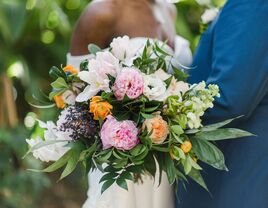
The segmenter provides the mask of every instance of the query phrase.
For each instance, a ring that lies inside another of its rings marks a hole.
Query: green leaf
[[[102,184],[101,194],[107,190],[110,186],[112,186],[115,181],[114,179],[110,179],[110,180],[105,181],[103,185]]]
[[[202,161],[210,165],[215,168],[219,169],[220,170],[228,170],[225,164],[225,161],[223,153],[214,145],[210,142],[205,140],[194,138],[191,139],[191,140],[193,147],[193,149],[197,157]]]
[[[146,119],[150,119],[154,118],[154,116],[150,114],[146,114],[141,112],[142,117]]]
[[[93,44],[89,44],[88,47],[89,52],[92,54],[96,55],[96,53],[101,51],[101,47],[100,49],[97,45]]]
[[[126,190],[127,192],[128,190],[128,188],[126,180],[120,177],[116,180],[117,185]]]
[[[207,191],[209,192],[209,191],[203,178],[199,170],[193,169],[192,169],[188,175],[188,176],[202,187]]]
[[[113,179],[119,175],[115,172],[110,172],[106,174],[102,176],[102,177],[99,182],[100,183],[108,180]]]
[[[84,147],[84,145],[80,142],[75,142],[71,150],[70,151],[70,157],[64,170],[61,175],[60,179],[58,180],[61,180],[70,174],[74,171],[79,161],[81,152],[83,151]]]
[[[60,95],[66,91],[66,89],[59,89],[61,90],[56,90],[52,91],[49,95],[49,99],[51,100],[55,97],[54,96]]]
[[[169,148],[167,147],[162,146],[158,145],[153,145],[152,148],[154,150],[156,150],[160,152],[167,152],[165,153],[169,152]]]
[[[126,171],[125,171],[119,176],[122,178],[126,180],[130,180],[131,182],[133,180],[133,176],[130,172]]]
[[[240,116],[235,118],[230,119],[217,123],[205,126],[201,128],[201,131],[210,131],[218,129],[229,124],[233,121],[242,117],[244,116]]]
[[[68,85],[65,80],[61,77],[58,77],[60,78],[56,78],[58,79],[52,83],[51,82],[51,86],[55,89],[67,89],[68,87]]]
[[[144,111],[144,112],[149,113],[156,111],[159,107],[161,105],[157,105],[157,106],[145,108]]]
[[[144,162],[144,166],[146,170],[147,171],[154,177],[155,177],[156,169],[156,164],[155,159],[153,155],[154,154],[148,154],[145,159]]]
[[[145,145],[140,144],[138,145],[134,148],[131,150],[130,149],[130,154],[134,156],[137,156],[141,154],[145,151],[147,150],[145,149],[147,149]]]
[[[165,160],[166,172],[168,178],[169,184],[173,184],[175,180],[176,176],[176,169],[174,163],[174,161],[168,156],[170,155],[166,155],[165,159],[163,160]]]
[[[175,156],[179,159],[185,160],[183,159],[187,158],[185,156],[185,154],[182,149],[176,146],[174,146],[174,152],[173,150],[174,156]]]
[[[61,77],[65,80],[67,80],[67,76],[65,72],[61,69],[58,68],[54,66],[52,67],[51,68],[49,72],[49,75],[54,79],[56,80],[57,79],[60,77]]]
[[[194,136],[198,139],[201,139],[210,141],[214,141],[232,139],[244,137],[254,136],[254,135],[246,131],[240,130],[241,129],[229,128],[224,128],[222,129],[218,129],[209,131],[201,132],[198,133]]]
[[[181,70],[176,68],[176,67],[173,66],[173,74],[175,78],[179,81],[186,81],[188,79],[189,75]]]
[[[166,89],[167,88],[170,86],[173,76],[170,76],[169,78],[164,81],[166,85]]]
[[[143,171],[143,166],[139,165],[134,165],[127,167],[126,170],[132,173],[142,173]]]
[[[71,156],[71,148],[69,151],[64,154],[61,158],[46,168],[40,171],[43,172],[53,172],[62,167],[67,163]]]
[[[171,126],[171,128],[172,132],[179,136],[184,133],[184,131],[181,126],[177,125],[175,125]]]
[[[192,167],[189,157],[191,156],[188,155],[185,160],[182,161],[182,162],[184,169],[185,174],[188,175],[192,169]]]

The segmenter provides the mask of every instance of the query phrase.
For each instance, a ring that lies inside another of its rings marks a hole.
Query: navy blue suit
[[[259,136],[234,140],[223,141],[219,145],[224,153],[229,172],[219,171],[204,165],[204,171],[203,175],[210,191],[211,195],[192,181],[186,185],[186,191],[181,185],[178,192],[179,201],[176,202],[177,208],[268,208],[268,0],[229,0],[226,4],[217,18],[203,35],[196,53],[193,64],[196,68],[191,70],[190,75],[191,75],[190,82],[195,83],[204,80],[208,83],[214,83],[219,85],[221,90],[221,97],[215,103],[215,107],[204,116],[205,123],[212,123],[245,114],[244,118],[233,124],[234,127],[240,128],[251,132]]]

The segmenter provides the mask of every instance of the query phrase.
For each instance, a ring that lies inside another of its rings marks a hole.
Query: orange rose
[[[68,72],[72,74],[78,74],[78,70],[76,69],[71,65],[68,65],[63,68],[64,72]]]
[[[61,109],[63,109],[65,106],[64,100],[62,99],[62,95],[58,95],[54,96],[54,99],[57,107]]]
[[[94,120],[98,120],[100,119],[104,120],[107,116],[111,114],[111,109],[114,107],[111,104],[106,101],[102,101],[102,100],[100,96],[95,96],[91,99],[90,106],[90,112],[93,113],[94,117]]]
[[[143,131],[146,127],[148,132],[152,132],[152,135],[151,133],[150,137],[153,143],[158,144],[162,144],[166,139],[169,132],[168,130],[168,126],[166,121],[159,115],[158,115],[153,118],[149,119],[146,119],[144,123],[143,124]]]
[[[192,148],[192,146],[191,142],[187,140],[188,141],[184,141],[181,146],[181,148],[185,154],[190,152]]]

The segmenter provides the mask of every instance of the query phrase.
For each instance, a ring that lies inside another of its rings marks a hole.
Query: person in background
[[[107,48],[114,38],[127,35],[133,44],[145,44],[148,39],[156,39],[162,42],[167,41],[168,47],[172,52],[178,61],[183,65],[191,65],[192,56],[188,41],[181,37],[176,35],[175,27],[176,13],[176,9],[173,5],[161,0],[95,0],[87,6],[78,21],[73,32],[70,49],[70,53],[67,54],[67,64],[71,64],[78,69],[81,62],[86,59],[90,59],[91,56],[88,51],[88,45],[93,43],[102,48]],[[166,175],[163,176],[163,180],[160,186],[149,176],[142,177],[142,182],[137,183],[129,182],[128,185],[129,190],[125,191],[117,185],[113,185],[101,195],[101,184],[98,182],[103,175],[100,171],[89,172],[89,185],[88,198],[83,207],[86,208],[169,208],[175,208],[174,192],[173,187],[169,185]]]

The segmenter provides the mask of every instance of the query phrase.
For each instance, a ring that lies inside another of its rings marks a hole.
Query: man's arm
[[[221,91],[221,98],[215,102],[215,107],[209,111],[204,118],[206,122],[210,123],[245,114],[245,118],[249,117],[262,100],[268,91],[268,26],[267,22],[268,16],[268,4],[255,3],[252,1],[247,3],[240,4],[230,3],[224,8],[215,27],[213,45],[213,55],[212,66],[213,70],[207,80],[208,84],[212,83],[219,84]]]
[[[80,17],[76,25],[72,35],[71,43],[70,47],[70,51],[72,55],[83,55],[88,54],[88,46],[91,42],[95,44],[102,48],[106,48],[111,40],[114,32],[115,18],[114,12],[113,10],[113,6],[111,2],[97,2],[95,3],[91,3],[85,10]]]

